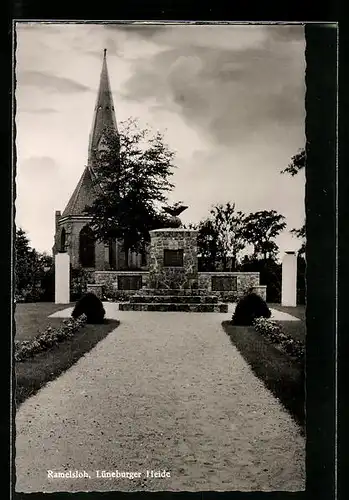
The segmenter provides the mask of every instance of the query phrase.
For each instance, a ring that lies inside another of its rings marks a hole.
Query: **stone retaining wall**
[[[122,291],[123,294],[128,295],[132,295],[136,293],[137,289],[131,290],[124,290],[126,289],[119,290],[119,278],[125,277],[126,279],[132,277],[140,278],[140,288],[147,286],[148,282],[148,278],[149,274],[148,271],[95,271],[94,275],[95,279],[94,280],[96,285],[103,285],[103,294],[112,298],[115,293]]]
[[[247,290],[252,288],[254,292],[258,294],[266,301],[266,286],[259,285],[259,272],[199,272],[197,276],[197,285],[198,289],[196,293],[200,294],[205,290],[211,295],[216,295],[224,302],[234,302],[240,298]],[[118,277],[141,277],[141,287],[138,289],[150,287],[149,278],[149,271],[95,271],[94,275],[95,291],[100,295],[102,289],[103,295],[112,298],[120,293],[126,296],[132,296],[139,290],[127,290],[118,288]],[[225,286],[224,290],[212,289],[212,283],[218,285],[218,280],[212,280],[212,278],[229,278],[225,281],[221,281]],[[232,283],[232,289],[227,288],[228,283]],[[89,291],[93,291],[93,285],[88,286]]]
[[[248,289],[260,286],[259,281],[260,277],[259,272],[198,272],[198,288],[202,289],[206,289],[210,292],[215,292],[221,295],[234,295],[238,298],[242,296]],[[235,286],[232,286],[231,290],[227,289],[221,290],[212,290],[212,279],[217,277],[226,278],[230,278],[233,284],[235,280]]]

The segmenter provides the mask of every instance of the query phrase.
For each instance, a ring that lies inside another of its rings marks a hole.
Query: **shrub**
[[[43,332],[36,335],[33,339],[26,341],[14,341],[14,347],[15,353],[14,357],[16,362],[20,362],[32,357],[36,354],[47,350],[62,341],[74,335],[74,334],[86,321],[86,316],[82,316],[78,319],[73,319],[63,320],[62,326],[56,329],[49,327]]]
[[[260,273],[260,285],[266,285],[267,289],[267,302],[272,303],[280,303],[281,299],[281,287],[282,269],[282,265],[278,263],[271,259],[267,260],[262,260],[251,258],[246,258],[240,267],[240,270],[248,272],[251,271]]]
[[[16,302],[29,303],[38,302],[42,299],[43,291],[39,286],[33,286],[29,287],[29,286],[24,288],[19,292],[15,293],[15,298]]]
[[[91,284],[94,283],[94,271],[88,271],[82,268],[73,268],[71,265],[70,274],[70,291],[71,301],[77,301],[86,293],[87,289],[87,284]]]
[[[41,282],[42,294],[40,300],[44,302],[50,302],[54,301],[55,291],[55,286],[54,267],[52,266],[48,271],[44,272]]]
[[[295,357],[300,360],[302,360],[305,352],[305,348],[303,343],[294,339],[290,336],[285,334],[282,330],[281,326],[274,321],[260,317],[254,320],[253,325],[258,332],[267,338],[272,342],[280,346],[285,352],[291,356]]]
[[[247,326],[252,325],[255,319],[261,317],[270,318],[271,312],[266,303],[260,296],[254,293],[249,293],[242,297],[237,304],[232,320],[233,324],[241,326]]]
[[[94,324],[102,323],[104,319],[105,313],[102,302],[95,294],[89,292],[82,296],[76,304],[72,313],[72,316],[75,320],[83,314],[85,314],[87,323]]]

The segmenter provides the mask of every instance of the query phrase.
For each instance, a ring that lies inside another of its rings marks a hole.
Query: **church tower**
[[[92,126],[89,139],[88,162],[88,166],[93,170],[97,169],[98,151],[103,148],[104,133],[107,129],[118,136],[118,132],[112,95],[111,91],[106,58],[106,49],[104,49],[104,53],[99,88],[96,101]]]
[[[104,147],[103,142],[106,130],[113,131],[118,134],[115,112],[107,66],[106,49],[104,49],[103,59],[98,92],[94,112],[93,120],[89,140],[87,164],[84,169],[76,187],[63,212],[56,211],[55,218],[55,237],[53,251],[54,255],[59,252],[68,252],[73,269],[81,267],[90,270],[98,270],[121,269],[125,268],[125,256],[121,249],[120,243],[112,242],[106,244],[95,241],[92,230],[89,225],[91,218],[84,211],[87,206],[91,206],[97,195],[99,188],[94,181],[98,172],[98,152]]]

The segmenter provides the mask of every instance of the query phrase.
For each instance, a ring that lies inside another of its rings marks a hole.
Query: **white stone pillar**
[[[282,264],[282,284],[281,301],[281,305],[284,306],[295,307],[297,304],[297,257],[295,252],[286,252]]]
[[[55,304],[68,304],[70,301],[70,258],[68,253],[58,253],[55,257]]]

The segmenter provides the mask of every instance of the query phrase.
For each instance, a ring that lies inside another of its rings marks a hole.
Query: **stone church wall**
[[[79,237],[81,229],[86,225],[86,221],[68,221],[59,225],[56,233],[55,246],[55,253],[60,252],[61,234],[62,229],[64,228],[66,232],[66,243],[65,247],[70,257],[70,262],[74,269],[80,267],[79,254]],[[105,262],[106,256],[105,247],[104,243],[96,242],[95,247],[95,269],[105,269]]]

